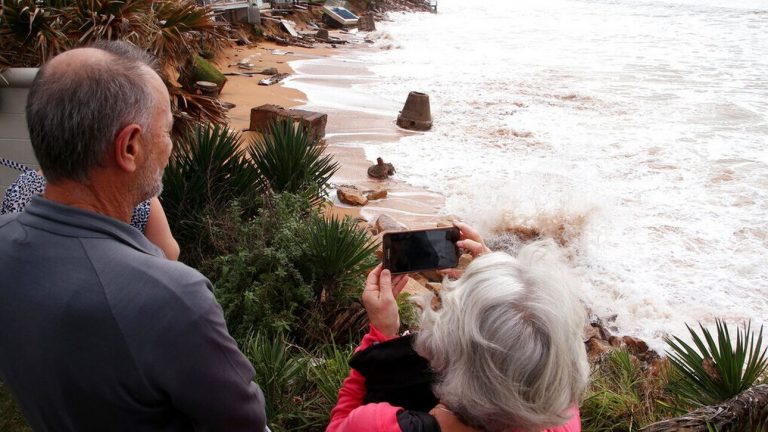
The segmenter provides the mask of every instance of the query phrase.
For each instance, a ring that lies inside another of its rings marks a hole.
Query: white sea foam
[[[410,90],[422,91],[430,95],[434,125],[431,132],[410,135],[391,145],[360,141],[371,157],[382,155],[397,167],[400,179],[446,194],[446,210],[481,226],[489,236],[495,229],[560,235],[584,283],[584,296],[600,316],[616,315],[621,332],[649,338],[658,346],[666,333],[684,334],[684,322],[711,322],[714,317],[763,323],[768,315],[768,48],[765,30],[768,0],[744,0],[736,4],[710,0],[535,0],[475,2],[440,0],[438,14],[394,14],[390,22],[377,23],[384,40],[400,48],[359,54],[372,73],[351,84],[352,104],[346,95],[341,105],[354,105],[354,93],[373,95],[378,105],[362,109],[395,117]],[[330,104],[335,95],[316,93]],[[316,61],[309,61],[298,68],[302,73]],[[309,89],[310,103],[318,101]]]

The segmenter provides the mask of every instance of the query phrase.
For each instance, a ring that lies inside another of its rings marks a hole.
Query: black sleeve
[[[419,356],[412,348],[413,334],[377,344],[355,354],[350,361],[350,366],[362,374],[366,380],[366,394],[364,398],[364,403],[388,402],[393,405],[409,410],[428,412],[439,402],[432,391],[432,386],[434,375],[426,359]]]
[[[423,412],[402,410],[397,415],[397,420],[402,432],[440,432],[441,430],[436,418],[429,414]]]

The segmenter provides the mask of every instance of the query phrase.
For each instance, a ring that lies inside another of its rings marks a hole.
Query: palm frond
[[[62,29],[63,20],[61,11],[57,9],[43,6],[38,7],[33,0],[11,0],[4,5],[2,19],[0,23],[0,38],[5,59],[9,65],[21,67],[36,67],[57,54],[69,48],[72,43]]]
[[[180,137],[188,130],[194,128],[196,124],[201,123],[222,124],[226,122],[226,111],[218,100],[210,97],[196,94],[179,87],[166,83],[171,99],[171,106],[174,113],[174,124],[172,136],[176,137]]]
[[[140,47],[148,45],[150,36],[157,32],[157,27],[151,16],[146,13],[151,10],[152,0],[74,0],[69,7],[64,9],[68,20],[67,33],[71,38],[76,38],[79,46],[100,40],[124,40]]]
[[[222,26],[215,21],[215,12],[208,6],[199,6],[194,1],[186,0],[178,1],[159,1],[153,2],[152,10],[159,28],[148,46],[151,52],[176,68],[181,68],[203,48],[218,52],[228,43]]]

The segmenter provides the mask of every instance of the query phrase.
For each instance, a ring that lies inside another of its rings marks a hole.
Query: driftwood
[[[269,41],[277,43],[281,45],[290,45],[302,47],[307,48],[313,48],[315,46],[300,39],[302,38],[295,38],[290,36],[284,37],[273,35],[266,35],[265,38]]]
[[[289,76],[289,74],[285,73],[280,74],[280,73],[267,78],[263,79],[259,81],[259,85],[263,85],[266,86],[275,84],[281,81]]]
[[[768,384],[763,384],[751,388],[731,399],[719,405],[704,407],[676,418],[655,423],[643,428],[638,432],[706,432],[710,431],[727,432],[755,432],[768,429],[764,425],[762,429],[758,429],[757,425],[761,425],[768,413]]]

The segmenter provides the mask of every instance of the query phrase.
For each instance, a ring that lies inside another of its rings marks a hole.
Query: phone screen
[[[458,250],[456,243],[459,239],[459,231],[457,227],[435,229],[397,232],[384,234],[384,267],[388,269],[393,273],[404,273],[431,269],[452,268],[458,266]]]

